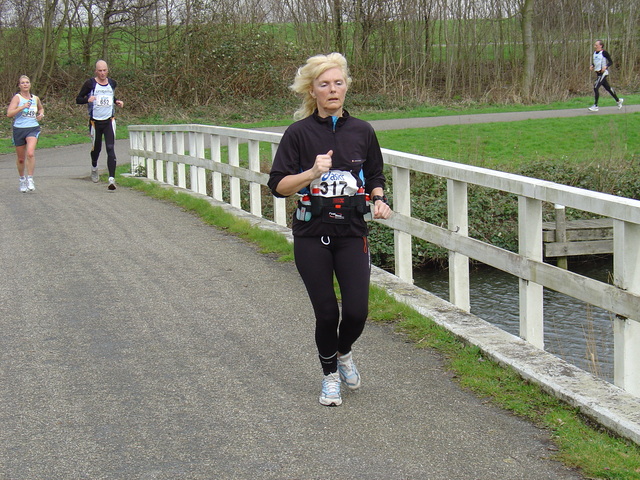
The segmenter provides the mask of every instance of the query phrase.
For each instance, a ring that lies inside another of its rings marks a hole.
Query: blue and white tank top
[[[21,94],[17,94],[19,97],[19,102],[18,106],[24,106],[26,107],[13,117],[13,126],[16,128],[30,128],[38,126],[40,125],[36,118],[38,110],[38,102],[40,101],[38,97],[33,94],[30,99],[24,98]],[[27,110],[26,105],[31,100],[31,105]]]

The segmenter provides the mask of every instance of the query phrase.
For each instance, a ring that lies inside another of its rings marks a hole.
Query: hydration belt
[[[365,194],[358,194],[351,196],[346,196],[326,197],[314,195],[304,195],[298,202],[298,207],[296,210],[296,219],[304,221],[309,221],[313,217],[321,217],[323,222],[327,223],[346,224],[350,223],[352,214],[357,214],[364,215],[370,211],[370,207],[367,203]]]

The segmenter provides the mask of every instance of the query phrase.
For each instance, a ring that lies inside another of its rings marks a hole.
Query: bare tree
[[[522,11],[522,32],[524,56],[524,64],[522,80],[522,95],[527,101],[531,101],[531,91],[535,67],[535,47],[533,39],[533,22],[534,0],[524,0]]]
[[[69,4],[69,0],[45,0],[43,6],[44,13],[43,18],[40,61],[35,71],[33,82],[40,85],[41,89],[41,94],[46,94],[51,84],[52,76],[57,66],[58,50],[64,34],[64,29],[68,22]]]

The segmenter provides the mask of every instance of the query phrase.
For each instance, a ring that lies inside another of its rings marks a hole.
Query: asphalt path
[[[535,111],[476,114],[457,115],[381,120],[374,120],[369,122],[376,131],[432,127],[451,125],[462,125],[486,123],[495,123],[556,118],[564,118],[588,116],[600,116],[615,115],[640,112],[640,105],[624,105],[621,110],[616,106],[601,106],[599,112],[590,112],[587,107],[579,109],[545,110]],[[266,127],[259,130],[278,132],[283,132],[287,127]],[[606,100],[601,103],[606,105],[610,102]]]
[[[408,119],[370,121],[376,130],[387,130],[431,127],[447,125],[458,125],[507,122],[530,120],[537,120],[553,118],[563,118],[589,116],[617,115],[636,112],[640,111],[640,105],[627,105],[619,109],[615,106],[601,106],[599,112],[590,112],[586,107],[582,109],[546,110],[536,111],[457,115]],[[602,104],[608,104],[605,100]]]
[[[123,187],[110,193],[105,183],[93,184],[89,179],[88,145],[37,150],[36,191],[19,193],[14,155],[0,155],[0,245],[0,480],[65,479],[487,479],[578,479],[582,476],[552,459],[555,451],[548,432],[499,409],[461,388],[436,353],[415,347],[389,326],[369,324],[353,351],[364,379],[359,393],[345,393],[343,406],[331,409],[318,404],[321,374],[313,338],[313,312],[295,267],[258,252],[256,247],[208,225],[177,207]],[[118,142],[119,162],[127,161],[126,142]]]

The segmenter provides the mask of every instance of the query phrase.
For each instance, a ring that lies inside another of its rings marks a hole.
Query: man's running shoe
[[[92,166],[91,175],[91,179],[93,183],[98,183],[99,179],[98,167],[94,168]]]
[[[33,178],[30,176],[28,177],[27,178],[27,188],[29,191],[33,191],[35,190],[35,186]]]
[[[27,192],[27,181],[25,177],[20,177],[19,182],[19,188],[20,192],[24,193]]]
[[[340,393],[340,378],[338,372],[336,372],[323,376],[322,387],[322,391],[318,401],[325,406],[338,406],[342,404],[342,401]]]
[[[592,112],[596,112],[599,111],[599,107],[596,105],[590,106],[588,110]]]
[[[361,380],[360,375],[353,360],[352,352],[350,352],[342,356],[338,356],[338,370],[341,381],[345,383],[349,389],[354,390],[358,389],[361,384]]]
[[[620,110],[622,108],[624,99],[623,98],[619,98],[618,102],[617,100],[617,105]]]
[[[115,190],[116,188],[115,181],[114,177],[109,177],[108,184],[108,189],[111,190]]]

